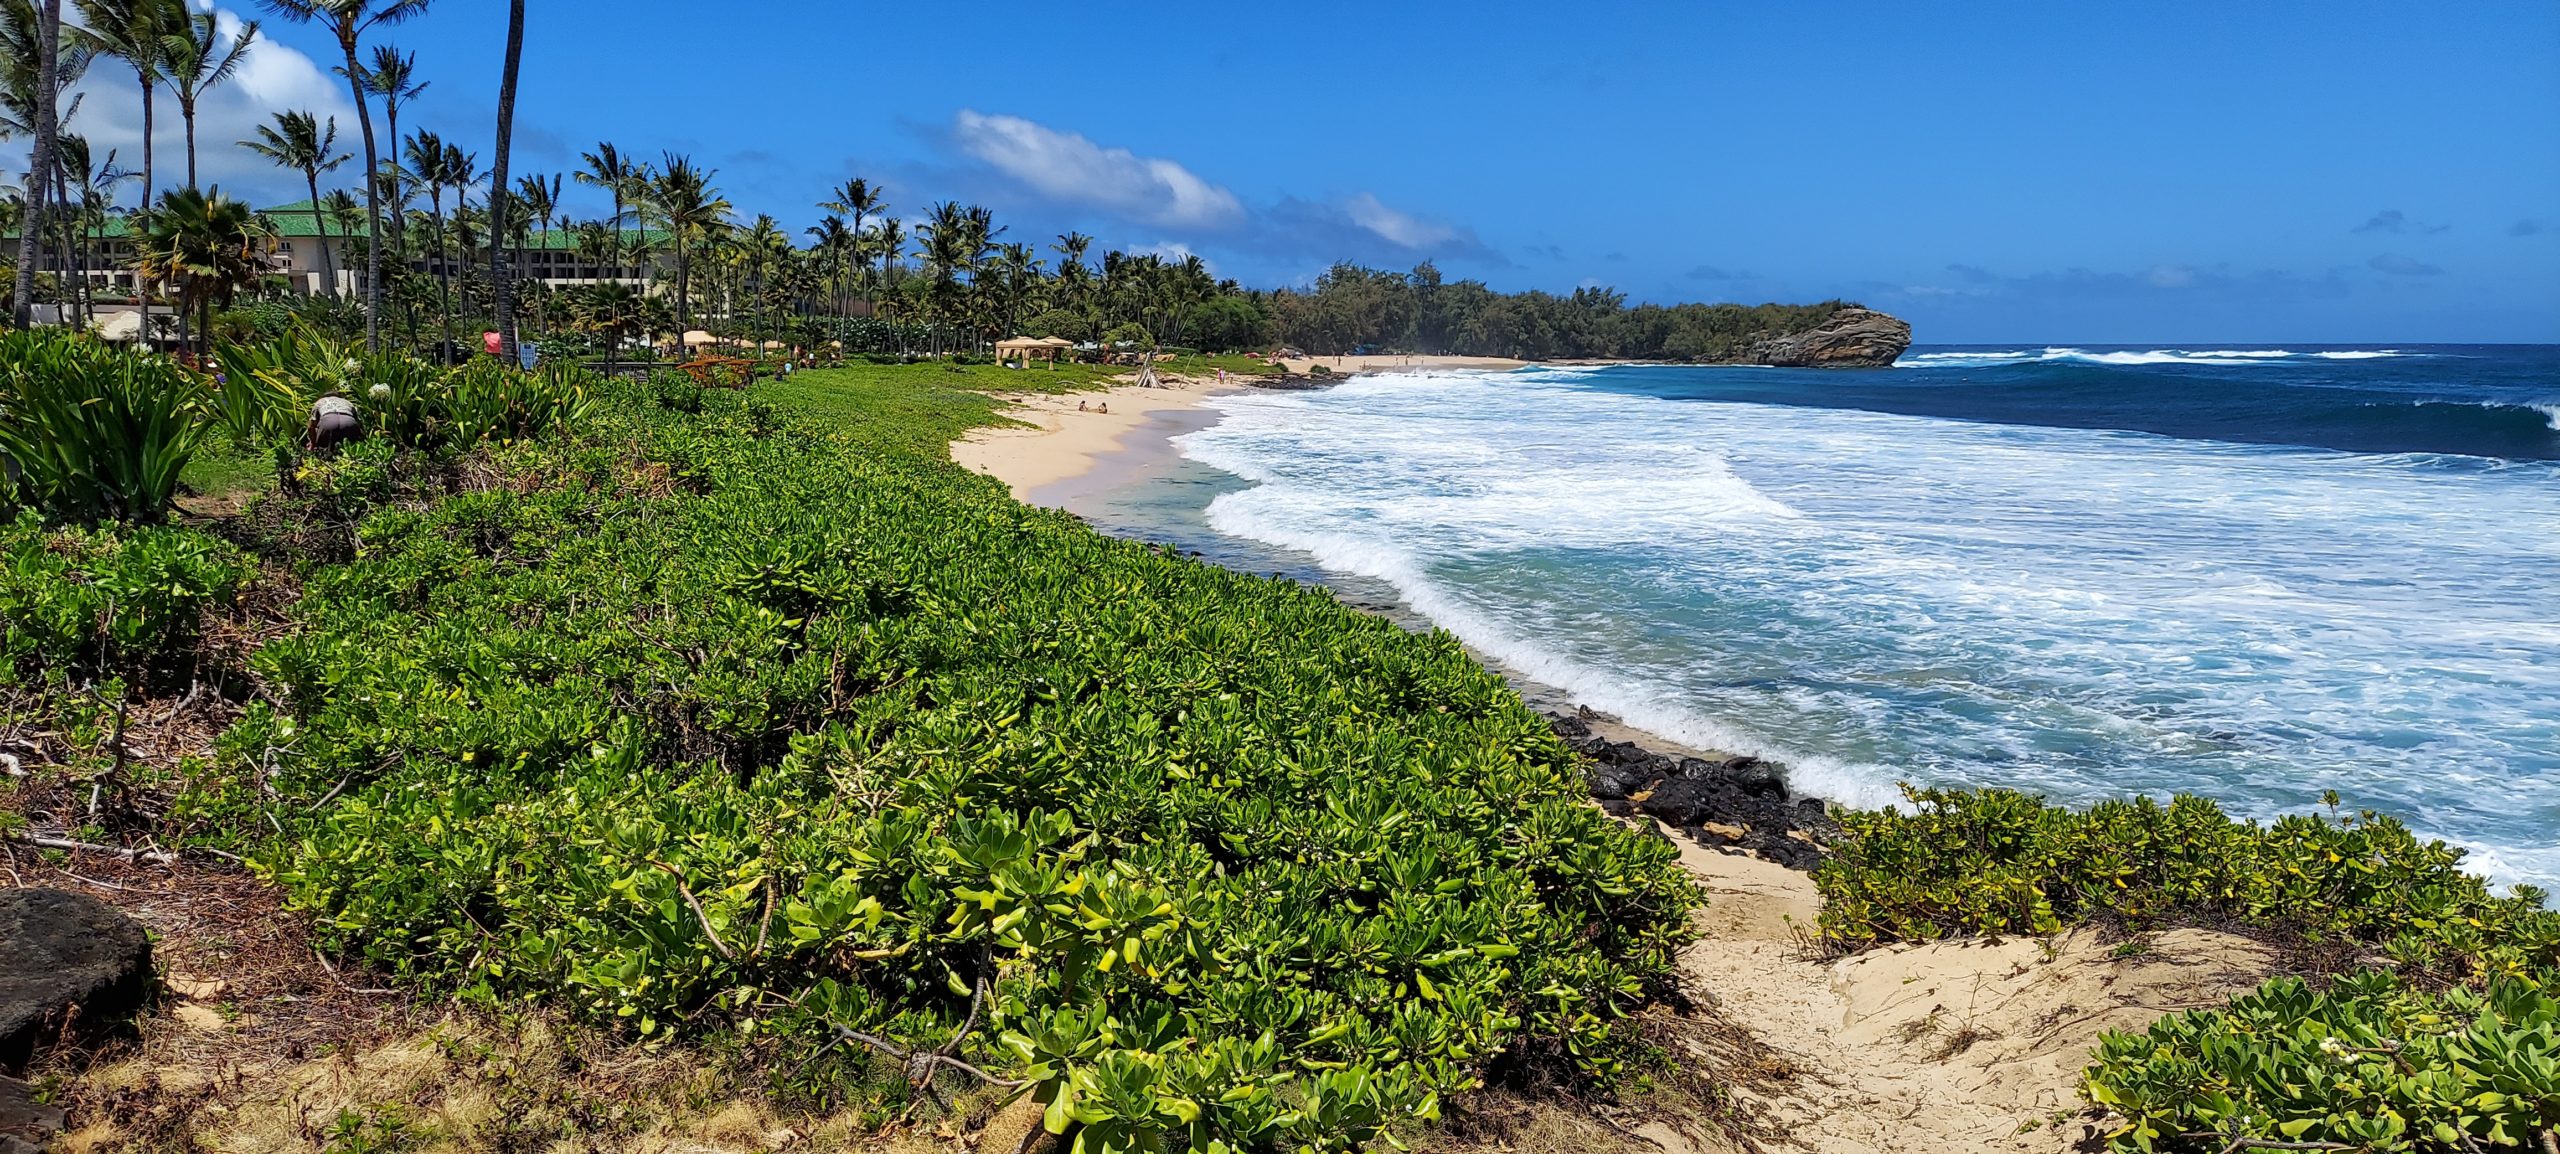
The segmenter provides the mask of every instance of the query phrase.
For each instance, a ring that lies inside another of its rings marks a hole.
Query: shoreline
[[[1813,1154],[1954,1149],[2054,1154],[2085,1148],[2102,1133],[2077,1078],[2105,1030],[2144,1028],[2167,1007],[2217,1005],[2253,987],[2279,965],[2265,946],[2225,931],[2180,928],[2144,936],[2141,951],[2125,951],[2102,929],[2081,925],[2050,937],[1962,938],[1887,946],[1841,957],[1824,950],[1816,934],[1824,903],[1813,872],[1836,829],[1827,801],[1790,790],[1783,766],[1691,747],[1579,705],[1568,691],[1536,681],[1469,645],[1467,653],[1510,686],[1588,766],[1590,801],[1627,825],[1662,838],[1708,901],[1678,962],[1683,987],[1703,994],[1735,1049],[1711,1061],[1728,1069],[1740,1135],[1780,1136]],[[1015,485],[1018,499],[1087,519],[1093,498],[1183,459],[1170,438],[1204,424],[1211,388],[1147,400],[1145,417],[1064,441],[1051,419],[1007,437],[968,436],[953,445],[954,458]],[[1378,582],[1319,580],[1342,605],[1413,631],[1436,626]],[[1656,1118],[1635,1132],[1655,1148],[1697,1154],[1759,1149],[1757,1142],[1705,1140]],[[1010,478],[1038,471],[998,459],[1051,440],[1044,469],[1059,472],[1058,454],[1076,456],[1078,468],[1028,487]],[[1737,1075],[1774,1069],[1789,1072],[1775,1080]]]
[[[1667,823],[1704,847],[1742,851],[1799,872],[1819,861],[1818,836],[1830,830],[1829,799],[1792,789],[1784,767],[1746,754],[1692,746],[1584,704],[1570,691],[1535,678],[1471,644],[1469,656],[1503,680],[1577,752],[1594,760],[1594,800],[1620,818],[1650,817]],[[1094,499],[1156,474],[1184,459],[1172,439],[1215,422],[1204,402],[1257,388],[1305,387],[1292,378],[1287,385],[1259,383],[1261,379],[1167,377],[1161,389],[1121,383],[1097,392],[1017,395],[1003,414],[1026,425],[978,428],[950,445],[954,463],[1006,483],[1018,501],[1091,519]],[[1440,626],[1387,588],[1319,579],[1342,604],[1418,633]],[[1397,358],[1398,364],[1349,368],[1341,379],[1424,368],[1502,371],[1524,363],[1493,358]],[[1109,414],[1072,406],[1069,401],[1110,403]]]

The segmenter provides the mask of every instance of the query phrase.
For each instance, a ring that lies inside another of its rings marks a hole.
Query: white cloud
[[[1235,224],[1245,212],[1235,195],[1168,159],[1138,156],[1125,149],[1100,147],[1080,134],[1061,132],[1019,117],[983,114],[965,108],[956,115],[955,136],[962,150],[1051,200],[1092,205],[1162,227],[1211,228]]]
[[[1191,246],[1177,241],[1160,241],[1151,245],[1135,246],[1129,251],[1136,255],[1152,255],[1169,262],[1178,263],[1199,255]],[[1203,257],[1202,262],[1205,269],[1213,276],[1217,275],[1217,263]]]
[[[270,38],[264,28],[231,81],[207,92],[198,104],[197,130],[199,184],[223,184],[226,190],[258,202],[304,198],[300,176],[283,171],[235,142],[255,137],[254,129],[282,111],[306,110],[338,122],[338,149],[357,158],[336,174],[343,186],[361,169],[362,136],[344,80],[293,47]],[[86,136],[98,163],[113,149],[119,165],[139,172],[142,159],[142,114],[139,88],[128,65],[101,57],[73,89],[83,97],[77,113],[66,129]],[[184,128],[175,97],[164,84],[155,95],[155,177],[159,192],[182,186],[185,176]],[[198,2],[198,10],[213,10],[226,47],[244,24],[241,14]],[[140,193],[138,180],[121,191],[125,203],[135,203]]]
[[[1430,249],[1458,238],[1455,229],[1427,222],[1388,207],[1372,194],[1364,192],[1343,203],[1344,210],[1354,223],[1386,241],[1410,249]]]

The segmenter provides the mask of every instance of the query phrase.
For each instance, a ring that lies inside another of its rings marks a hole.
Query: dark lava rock
[[[1911,344],[1910,324],[1882,312],[1855,307],[1841,309],[1819,326],[1807,332],[1757,342],[1747,359],[1752,363],[1785,367],[1882,367],[1892,364]]]
[[[68,1032],[79,1037],[127,1022],[145,1003],[153,988],[150,942],[142,926],[108,904],[85,895],[58,890],[29,888],[0,891],[0,1069],[20,1069],[39,1047]]]
[[[58,1108],[38,1103],[32,1086],[14,1078],[0,1077],[0,1154],[37,1154],[46,1149],[51,1138],[65,1129],[65,1113]]]
[[[1820,798],[1790,796],[1782,768],[1754,757],[1736,757],[1720,761],[1664,755],[1630,742],[1614,742],[1595,736],[1582,718],[1550,712],[1548,722],[1567,745],[1591,760],[1589,789],[1604,810],[1622,818],[1644,813],[1680,830],[1703,844],[1745,850],[1796,869],[1812,869],[1823,858],[1822,842],[1837,831]]]

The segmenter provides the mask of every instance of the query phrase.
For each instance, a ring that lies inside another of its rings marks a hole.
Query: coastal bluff
[[[1744,362],[1781,367],[1863,368],[1888,366],[1911,345],[1911,325],[1888,314],[1865,308],[1842,308],[1821,324],[1807,331],[1756,342]]]

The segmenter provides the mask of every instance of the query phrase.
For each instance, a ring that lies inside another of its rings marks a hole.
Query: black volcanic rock
[[[1589,760],[1589,791],[1605,811],[1621,817],[1650,816],[1678,829],[1703,844],[1741,849],[1797,869],[1812,869],[1823,857],[1822,841],[1837,831],[1820,799],[1791,797],[1780,767],[1749,756],[1716,761],[1662,754],[1630,742],[1614,742],[1593,734],[1585,720],[1569,714],[1549,713],[1549,724],[1566,744]]]
[[[127,1022],[144,1004],[154,987],[150,944],[145,928],[113,907],[86,895],[51,889],[0,889],[0,1069],[23,1067],[37,1049],[64,1033],[91,1034]]]
[[[1809,331],[1758,342],[1747,359],[1752,363],[1784,367],[1882,367],[1892,364],[1911,344],[1911,328],[1907,322],[1867,308],[1843,308],[1821,325]]]

